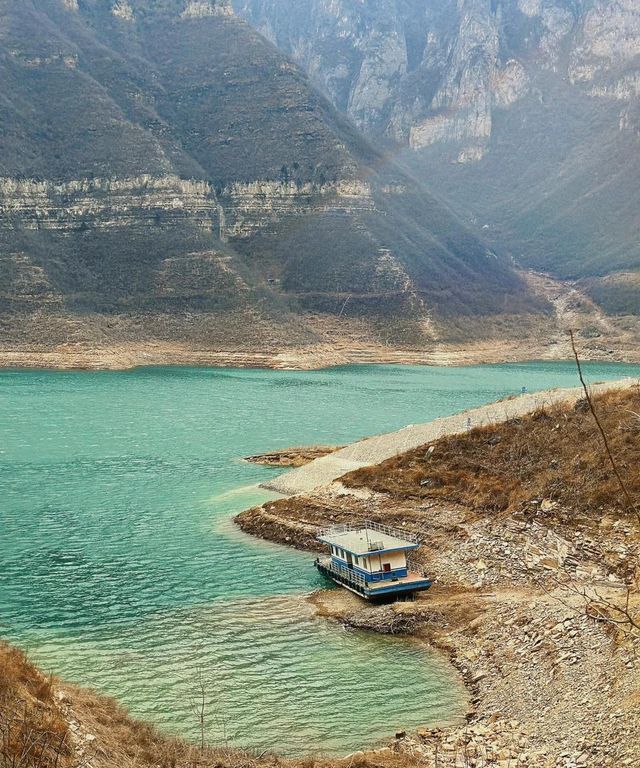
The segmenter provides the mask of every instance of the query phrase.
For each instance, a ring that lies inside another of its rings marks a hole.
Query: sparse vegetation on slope
[[[530,416],[471,431],[467,435],[445,438],[430,449],[426,446],[391,459],[377,466],[360,469],[345,476],[341,482],[350,487],[366,487],[398,499],[412,498],[464,505],[478,512],[496,512],[513,511],[528,505],[536,506],[545,500],[563,508],[567,513],[596,514],[627,507],[618,484],[604,453],[601,439],[586,400],[581,400],[572,408],[558,405],[536,412]],[[640,499],[640,388],[604,394],[594,399],[596,407],[630,492]]]
[[[19,651],[0,642],[0,768],[343,768],[407,768],[418,764],[411,757],[385,748],[377,752],[359,753],[359,757],[347,760],[315,758],[288,759],[266,752],[258,753],[220,746],[199,746],[160,733],[148,724],[132,717],[114,701],[85,689],[45,676]]]
[[[249,768],[258,762],[255,757],[238,750],[208,748],[201,750],[181,740],[161,735],[146,723],[134,719],[112,700],[44,675],[18,650],[0,642],[0,768],[129,768],[138,767],[171,768],[215,766],[219,768]]]
[[[20,651],[0,644],[0,768],[58,768],[67,765],[73,753],[68,725],[54,702],[52,681],[37,671]]]

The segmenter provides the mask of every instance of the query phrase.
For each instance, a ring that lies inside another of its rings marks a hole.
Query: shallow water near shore
[[[513,394],[579,383],[569,363],[528,363],[453,369],[394,366],[349,367],[309,372],[176,368],[90,373],[0,371],[0,634],[30,652],[45,669],[118,698],[130,711],[174,732],[195,738],[198,727],[192,704],[201,682],[207,692],[207,737],[213,741],[292,753],[348,752],[392,735],[396,729],[448,722],[462,714],[465,695],[449,665],[412,642],[349,631],[313,616],[302,595],[326,584],[312,567],[313,556],[251,539],[232,526],[230,516],[269,497],[255,486],[278,471],[240,461],[242,456],[310,443],[341,443],[453,413]],[[585,364],[590,381],[640,375],[639,366]]]

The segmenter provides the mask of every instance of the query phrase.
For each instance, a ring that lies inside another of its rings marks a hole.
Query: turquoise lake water
[[[234,528],[231,515],[269,496],[254,486],[276,472],[240,461],[241,456],[294,445],[345,442],[449,414],[517,392],[577,384],[574,367],[567,363],[532,363],[452,369],[392,366],[347,367],[311,372],[172,368],[90,373],[0,371],[0,634],[27,650],[43,668],[116,697],[132,711],[171,731],[192,737],[198,732],[192,704],[200,678],[207,689],[207,737],[212,741],[289,752],[348,752],[387,737],[398,729],[446,722],[460,715],[464,695],[448,665],[411,642],[350,631],[312,616],[303,595],[325,584],[312,566],[312,556],[251,539]],[[640,375],[639,366],[585,365],[590,381]]]

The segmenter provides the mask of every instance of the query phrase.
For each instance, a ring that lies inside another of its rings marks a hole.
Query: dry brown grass
[[[64,685],[41,674],[21,652],[0,643],[0,768],[330,768],[409,768],[418,764],[410,756],[388,752],[383,755],[367,753],[344,760],[308,757],[301,759],[288,759],[269,753],[258,753],[234,748],[207,746],[203,749],[184,740],[161,734],[148,724],[133,718],[114,701],[85,689]],[[75,721],[74,734],[70,733],[69,723]]]
[[[445,438],[436,443],[432,452],[425,446],[388,460],[379,465],[360,469],[345,476],[341,482],[352,487],[367,487],[399,499],[428,499],[463,505],[483,513],[510,511],[544,499],[558,502],[564,509],[597,515],[604,511],[622,511],[628,506],[603,449],[602,439],[585,401],[579,401],[575,407],[556,406],[525,417],[489,427],[475,429],[465,435]],[[595,403],[621,474],[632,498],[640,501],[640,391],[633,389],[595,397]]]
[[[52,681],[36,671],[20,651],[0,645],[0,768],[62,768],[70,762],[72,752],[67,723],[54,703]]]

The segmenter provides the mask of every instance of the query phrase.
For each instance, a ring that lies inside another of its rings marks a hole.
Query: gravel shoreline
[[[581,588],[593,584],[614,601],[624,598],[623,586],[618,575],[620,563],[636,563],[640,544],[637,526],[632,519],[605,516],[594,526],[571,520],[571,515],[544,515],[547,499],[531,510],[482,517],[466,509],[409,499],[398,502],[364,488],[347,488],[333,478],[345,467],[338,452],[284,475],[278,489],[309,488],[304,492],[242,513],[236,521],[246,532],[306,550],[316,549],[315,532],[324,524],[368,517],[400,525],[428,527],[429,537],[417,553],[436,580],[436,586],[414,602],[375,607],[342,589],[322,591],[309,597],[319,615],[354,628],[408,635],[445,651],[466,682],[471,704],[466,723],[458,727],[398,735],[390,749],[437,768],[518,768],[618,768],[640,765],[640,639],[621,636],[612,625],[593,619],[583,598],[563,585],[567,574]],[[409,447],[434,441],[446,429],[467,431],[466,414],[361,442],[346,449],[346,463],[375,462]],[[515,418],[552,403],[574,403],[582,397],[582,390],[557,390],[498,403],[474,411],[474,425]],[[633,387],[637,382],[628,380],[595,386],[594,393]]]

